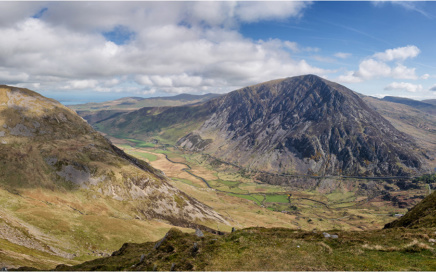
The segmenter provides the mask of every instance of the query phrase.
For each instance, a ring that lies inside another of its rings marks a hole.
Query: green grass
[[[231,193],[229,193],[229,195],[234,196],[241,198],[242,198],[253,201],[257,204],[260,205],[264,198],[260,195],[246,195]]]
[[[141,140],[133,139],[126,139],[129,141],[135,144],[135,147],[144,148],[150,147],[152,148],[156,146],[155,144],[147,142]]]
[[[287,195],[266,195],[266,198],[265,202],[269,202],[282,203],[289,203]]]
[[[171,266],[178,270],[231,271],[239,270],[244,271],[296,271],[300,270],[345,271],[380,271],[417,270],[434,271],[436,267],[436,254],[425,238],[436,230],[426,229],[414,230],[406,229],[359,232],[327,231],[338,235],[338,239],[326,239],[321,232],[291,230],[283,228],[247,228],[221,236],[212,235],[207,233],[202,238],[175,230],[171,230],[167,237],[157,249],[153,249],[155,243],[133,244],[126,244],[112,256],[87,262],[73,267],[61,266],[55,270],[170,270]],[[141,253],[146,257],[141,264]],[[195,242],[199,250],[192,249]]]
[[[128,154],[142,159],[146,159],[150,161],[150,162],[155,161],[157,160],[157,156],[153,154],[142,152],[133,151],[127,150],[126,153],[128,153]]]

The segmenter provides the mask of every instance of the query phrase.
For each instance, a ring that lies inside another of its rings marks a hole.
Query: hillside
[[[361,271],[436,270],[436,264],[434,258],[434,244],[429,243],[427,237],[436,237],[431,229],[409,230],[403,231],[391,230],[360,232],[331,231],[325,232],[315,231],[302,231],[279,228],[247,228],[222,236],[207,234],[203,237],[199,237],[194,234],[184,234],[176,230],[171,230],[160,240],[153,243],[138,244],[126,243],[109,257],[98,259],[75,266],[58,265],[55,270],[79,270],[83,271],[100,270],[120,270],[143,271],[147,270],[218,271],[313,271]]]
[[[413,228],[436,228],[436,192],[434,192],[425,198],[408,212],[402,217],[390,223],[386,224],[385,228],[396,228],[400,227]]]
[[[221,95],[217,94],[206,94],[202,95],[182,94],[173,96],[165,97],[141,98],[143,97],[128,97],[106,102],[96,103],[90,103],[74,105],[71,105],[68,107],[77,111],[85,111],[112,110],[136,110],[145,107],[156,107],[179,106],[189,104],[194,104],[204,102],[217,97]]]
[[[45,254],[45,258],[26,257],[41,266],[45,260],[53,260],[54,256],[61,258],[89,258],[118,246],[121,241],[132,240],[132,235],[117,228],[141,231],[143,241],[154,237],[153,230],[159,233],[170,224],[185,227],[198,227],[206,229],[203,225],[227,224],[226,220],[213,210],[170,185],[165,175],[144,162],[127,155],[98,133],[73,111],[57,102],[29,90],[0,85],[0,203],[2,208],[0,212],[0,240],[2,244],[0,254],[0,263],[12,264],[26,261],[16,252],[26,252],[30,256]]]
[[[399,97],[389,96],[385,96],[382,100],[391,102],[401,104],[407,105],[420,110],[424,112],[426,112],[433,115],[436,115],[436,105],[432,104],[431,101],[428,104],[425,100],[423,101],[418,101],[411,99]]]
[[[426,99],[428,100],[423,100],[423,102],[434,105],[436,105],[436,99]]]
[[[436,191],[419,203],[404,216],[394,222],[387,224],[383,230],[359,231],[343,231],[339,230],[321,231],[315,229],[311,231],[294,230],[283,228],[250,228],[233,231],[220,236],[199,232],[188,234],[172,229],[159,241],[140,244],[136,243],[126,243],[118,250],[112,253],[111,256],[94,260],[73,266],[60,265],[55,268],[62,271],[123,270],[142,271],[147,270],[180,270],[189,271],[202,270],[207,271],[236,270],[294,271],[298,270],[349,271],[347,270],[361,271],[436,270],[435,256]]]
[[[362,96],[362,99],[373,109],[379,113],[393,125],[398,130],[411,136],[419,146],[425,149],[427,155],[430,159],[425,162],[428,163],[430,169],[436,168],[436,115],[424,112],[414,107],[402,104],[383,100],[367,96]]]

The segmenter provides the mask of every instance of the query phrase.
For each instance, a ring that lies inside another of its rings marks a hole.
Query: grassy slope
[[[108,254],[120,247],[125,242],[143,242],[156,240],[173,226],[154,220],[138,220],[135,216],[135,207],[128,203],[118,201],[84,190],[69,193],[42,189],[29,189],[19,195],[8,192],[0,187],[0,228],[4,231],[0,236],[0,259],[0,263],[7,267],[20,266],[31,266],[41,269],[49,269],[60,263],[68,263],[72,264],[91,259]],[[44,248],[51,248],[54,250],[40,251]]]
[[[206,101],[214,97],[218,96],[217,94],[195,95],[188,95],[178,95],[173,97],[169,97],[143,98],[128,97],[106,102],[96,103],[90,103],[68,106],[77,111],[88,111],[111,110],[136,110],[145,107],[158,107],[179,106],[197,103]]]
[[[427,161],[428,165],[433,170],[436,166],[436,115],[426,113],[406,105],[385,101],[370,97],[362,97],[363,100],[371,107],[377,111],[393,125],[397,129],[413,137],[416,142],[427,151],[428,155],[433,159]]]
[[[386,225],[387,228],[400,227],[420,228],[425,227],[436,227],[436,192],[433,192],[417,205],[411,209],[408,213],[399,219],[393,222]]]
[[[189,204],[190,198],[167,184],[160,172],[155,170],[144,162],[136,161],[136,166],[71,110],[54,101],[43,97],[29,90],[4,86],[0,86],[0,238],[1,245],[0,264],[8,267],[27,264],[40,268],[47,268],[50,261],[62,258],[67,262],[82,261],[109,253],[127,241],[149,241],[155,239],[169,229],[170,225],[161,222],[165,220],[188,220],[191,224],[190,216],[200,216],[205,211],[210,211],[206,206],[203,210],[191,209],[189,213],[185,213],[172,217],[173,212],[181,211]],[[7,243],[28,247],[26,252]],[[33,258],[42,254],[51,254],[51,258]],[[68,168],[76,171],[67,172]],[[156,222],[153,218],[160,218]]]
[[[199,127],[206,119],[209,114],[209,110],[203,107],[191,106],[180,106],[182,107],[164,108],[146,108],[119,116],[119,117],[100,122],[95,125],[98,130],[113,136],[121,138],[125,138],[144,139],[148,137],[154,137],[169,143],[174,144],[178,139]]]
[[[434,246],[427,241],[429,236],[434,236],[434,229],[408,230],[389,230],[365,232],[352,232],[330,231],[330,234],[338,234],[338,239],[326,239],[321,232],[298,231],[286,229],[280,229],[248,228],[223,236],[207,235],[201,238],[191,234],[184,234],[176,230],[171,230],[167,238],[158,248],[154,249],[155,243],[135,244],[126,244],[110,257],[99,259],[73,267],[59,266],[57,270],[170,270],[173,265],[175,270],[207,270],[211,271],[228,270],[250,271],[263,270],[378,270],[436,270],[436,258]],[[198,250],[194,250],[194,243],[198,244]],[[141,263],[142,253],[144,257]]]

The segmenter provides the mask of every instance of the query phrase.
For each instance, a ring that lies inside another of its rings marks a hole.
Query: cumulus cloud
[[[418,84],[419,85],[403,82],[392,82],[391,84],[387,85],[384,89],[384,90],[389,91],[404,91],[411,92],[415,93],[422,90],[423,89],[422,85]]]
[[[379,59],[383,61],[404,60],[405,60],[409,58],[413,58],[417,56],[420,52],[419,48],[413,45],[407,45],[409,46],[390,49],[389,49],[383,52],[376,53],[373,57]]]
[[[410,68],[401,63],[407,59],[416,57],[421,52],[416,46],[408,45],[410,46],[396,48],[392,49],[388,49],[383,52],[379,52],[366,58],[360,62],[358,70],[353,72],[346,72],[346,74],[339,76],[338,81],[346,83],[354,83],[377,78],[413,79],[418,79],[416,72],[416,68]],[[397,61],[393,64],[388,62]]]
[[[22,3],[15,4],[0,2],[0,14],[8,16],[9,20],[0,20],[0,35],[5,38],[0,40],[0,63],[6,70],[0,70],[0,78],[3,82],[37,87],[47,90],[78,90],[91,89],[101,91],[135,90],[139,93],[153,93],[157,91],[175,92],[226,91],[239,87],[271,79],[309,73],[326,74],[330,71],[310,65],[304,60],[294,60],[288,51],[317,51],[317,48],[302,47],[294,42],[275,40],[253,40],[243,37],[236,29],[241,22],[253,22],[269,19],[282,19],[292,17],[300,17],[310,2],[236,2],[229,1],[213,2],[148,2],[38,2],[34,4]],[[31,17],[39,12],[37,18]]]

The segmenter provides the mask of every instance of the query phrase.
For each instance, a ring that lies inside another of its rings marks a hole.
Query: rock
[[[329,236],[333,239],[338,239],[338,235],[331,235]]]
[[[196,229],[195,234],[197,237],[204,237],[204,235],[202,231],[200,229]]]
[[[193,247],[191,251],[192,252],[192,256],[195,256],[198,252],[199,248],[197,243],[195,241]]]
[[[0,270],[3,271],[8,271],[7,267],[4,267]]]
[[[429,239],[428,242],[431,243],[436,243],[436,239]]]
[[[140,258],[140,263],[141,263],[145,260],[145,256],[143,253]]]
[[[233,226],[231,231],[232,233],[236,231],[236,230]]]
[[[175,271],[175,263],[172,263],[170,271]]]
[[[330,238],[331,236],[329,233],[323,232],[323,236],[326,238]]]
[[[161,245],[167,238],[169,234],[169,233],[170,232],[166,233],[164,237],[155,244],[154,248],[155,250],[159,248]]]

